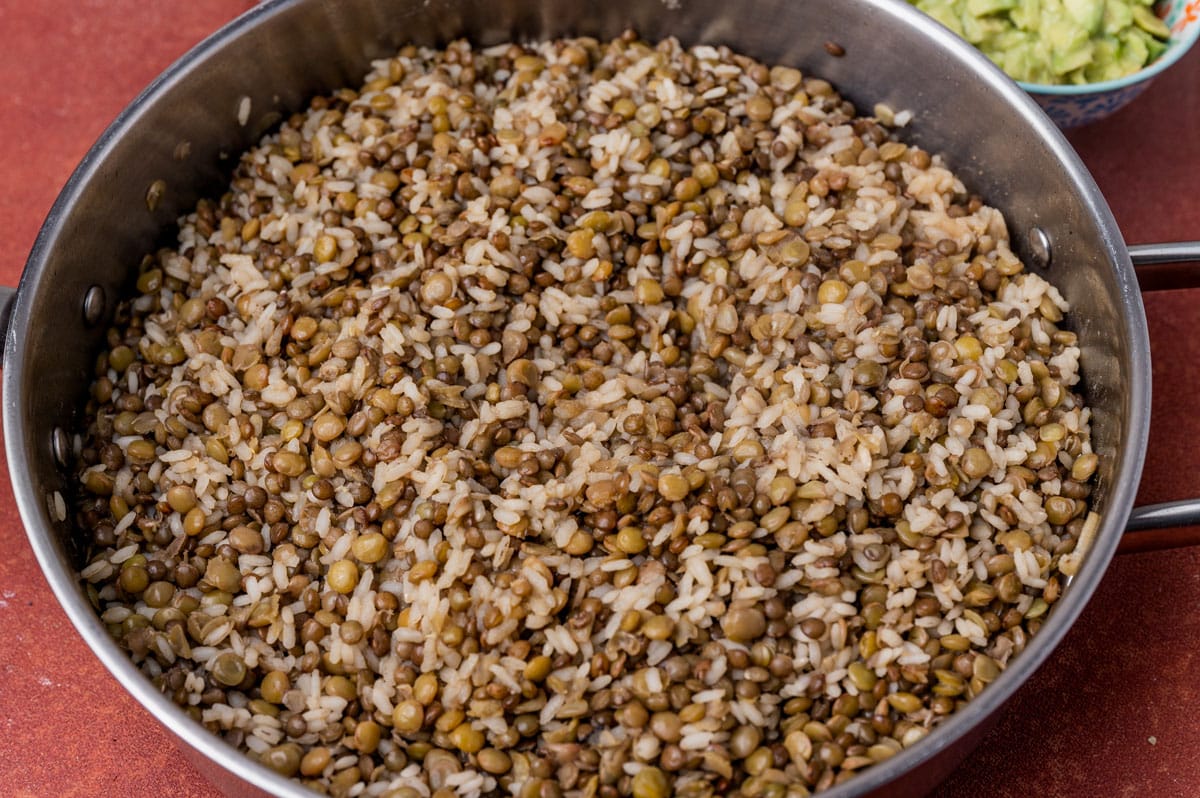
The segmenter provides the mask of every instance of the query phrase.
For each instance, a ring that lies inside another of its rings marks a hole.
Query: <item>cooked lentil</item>
[[[151,679],[198,721],[274,769],[330,795],[508,794],[807,796],[904,749],[993,681],[1038,629],[1097,526],[1086,500],[1099,463],[1076,384],[1079,355],[1061,294],[1012,255],[1003,217],[971,194],[936,156],[902,142],[893,126],[906,114],[859,115],[826,81],[709,46],[649,45],[630,36],[475,49],[460,41],[439,52],[412,47],[376,64],[363,87],[317,98],[241,159],[228,193],[183,218],[177,247],[146,258],[134,298],[120,306],[81,433],[76,519],[94,535],[83,577],[103,621]]]

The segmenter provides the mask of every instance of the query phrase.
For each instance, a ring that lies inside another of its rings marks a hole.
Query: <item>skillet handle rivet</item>
[[[1047,234],[1040,227],[1035,227],[1030,230],[1029,237],[1030,250],[1033,259],[1036,265],[1042,268],[1047,268],[1051,265],[1052,254],[1051,243]]]
[[[69,465],[71,450],[71,443],[68,434],[60,427],[56,427],[53,431],[51,437],[51,447],[53,456],[59,467],[65,468]]]
[[[96,285],[92,285],[88,290],[85,295],[83,302],[83,316],[85,321],[89,326],[97,324],[102,318],[104,313],[106,300],[103,287]]]

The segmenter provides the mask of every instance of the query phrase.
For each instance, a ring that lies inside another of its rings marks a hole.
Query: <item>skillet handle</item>
[[[1125,528],[1125,534],[1118,545],[1118,553],[1133,553],[1183,547],[1200,544],[1200,498],[1134,507]]]
[[[1200,287],[1200,268],[1192,264],[1200,264],[1200,241],[1159,244],[1130,245],[1128,249],[1142,291],[1170,290]]]
[[[1180,547],[1200,544],[1200,498],[1137,507],[1132,510],[1126,528],[1126,533],[1118,547],[1120,554]],[[1200,264],[1200,241],[1159,244],[1134,245],[1128,248],[1142,292],[1200,287],[1200,269],[1194,264]]]
[[[2,366],[5,346],[4,341],[6,340],[12,311],[15,301],[17,293],[15,288],[4,286],[0,286],[0,366]]]

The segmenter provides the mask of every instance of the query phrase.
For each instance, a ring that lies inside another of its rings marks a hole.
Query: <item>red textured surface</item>
[[[1050,661],[1013,700],[979,749],[936,794],[937,798],[1008,796],[1200,796],[1200,726],[1195,720],[1200,678],[1200,613],[1200,547],[1117,558],[1088,609]],[[152,78],[194,43],[248,6],[250,0],[45,0],[0,2],[0,220],[0,283],[15,285],[42,219],[75,164],[107,123]],[[0,794],[21,798],[82,796],[214,798],[217,794],[175,748],[172,741],[106,672],[69,625],[38,569],[21,527],[7,478],[0,481],[0,650]],[[1126,110],[1071,137],[1105,193],[1129,242],[1200,239],[1200,52],[1199,47]],[[1147,297],[1154,361],[1153,427],[1140,501],[1156,501],[1200,494],[1200,300],[1198,292],[1174,292]]]

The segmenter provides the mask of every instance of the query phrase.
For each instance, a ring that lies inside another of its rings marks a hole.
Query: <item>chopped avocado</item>
[[[985,53],[996,64],[1013,78],[1034,83],[1082,84],[1119,78],[1142,69],[1165,51],[1171,31],[1153,12],[1154,0],[908,0]]]

